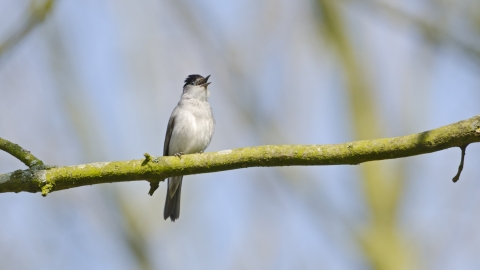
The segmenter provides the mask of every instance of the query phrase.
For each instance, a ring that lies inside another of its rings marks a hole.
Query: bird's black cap
[[[193,85],[201,85],[206,84],[210,76],[209,74],[207,77],[204,77],[200,75],[196,74],[192,74],[187,77],[184,82],[186,82],[185,83],[184,87],[190,84]]]

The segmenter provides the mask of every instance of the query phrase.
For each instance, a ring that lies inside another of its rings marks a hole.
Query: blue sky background
[[[351,105],[346,74],[339,49],[325,31],[324,18],[313,1],[152,1],[84,1],[58,0],[49,18],[10,51],[0,55],[0,136],[24,147],[48,164],[67,165],[142,158],[144,152],[161,155],[167,121],[181,94],[184,78],[190,74],[211,75],[210,100],[217,124],[209,151],[268,144],[327,144],[374,138],[357,138],[354,124],[356,112]],[[163,220],[165,184],[151,197],[147,195],[149,184],[141,181],[90,186],[53,193],[44,198],[38,193],[0,194],[0,263],[5,269],[376,269],[375,256],[384,257],[394,244],[387,241],[379,253],[369,253],[359,239],[369,231],[372,216],[361,166],[253,168],[184,177],[181,218],[174,223]],[[479,113],[480,89],[480,5],[474,1],[377,1],[343,0],[334,2],[365,83],[371,92],[375,116],[366,122],[376,122],[381,128],[377,137],[399,136],[424,131],[469,118]],[[392,210],[395,218],[393,229],[400,237],[402,250],[408,250],[409,264],[418,269],[476,269],[480,268],[479,205],[480,145],[468,146],[464,170],[458,184],[450,182],[458,167],[461,152],[458,148],[406,159],[377,162],[384,174],[399,176],[402,191],[398,207]],[[27,17],[30,2],[0,0],[0,42],[10,36]],[[23,168],[24,164],[0,151],[0,174]],[[433,25],[436,31],[425,32],[423,25]],[[398,183],[386,178],[385,186]]]

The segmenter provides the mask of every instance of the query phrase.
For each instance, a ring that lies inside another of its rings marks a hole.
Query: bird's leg
[[[185,154],[184,152],[178,152],[180,153],[176,153],[173,155],[181,159],[181,156]]]

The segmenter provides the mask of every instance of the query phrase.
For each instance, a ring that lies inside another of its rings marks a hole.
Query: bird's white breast
[[[205,102],[201,102],[197,104],[189,104],[194,106],[185,106],[185,104],[180,103],[175,110],[175,124],[172,133],[169,149],[169,155],[182,152],[186,154],[200,152],[206,149],[210,142],[213,134],[214,126],[214,122],[210,106]]]

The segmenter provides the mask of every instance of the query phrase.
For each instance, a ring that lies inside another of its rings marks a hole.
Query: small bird
[[[211,82],[208,82],[210,75],[205,78],[198,74],[188,75],[184,82],[183,91],[180,101],[173,111],[169,120],[164,143],[164,156],[178,156],[180,159],[182,154],[202,153],[206,149],[210,142],[214,132],[215,122],[211,108],[208,102],[209,93],[208,86]],[[180,203],[182,180],[183,176],[175,176],[169,178],[164,212],[164,219],[170,218],[172,222],[179,218],[180,210]]]

